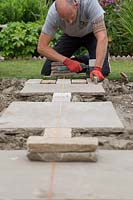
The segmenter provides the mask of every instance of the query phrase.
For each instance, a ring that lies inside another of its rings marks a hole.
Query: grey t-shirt
[[[98,17],[103,16],[104,18],[104,11],[100,5],[97,0],[78,0],[79,5],[78,9],[78,13],[77,18],[75,23],[71,24],[68,23],[61,19],[58,14],[55,7],[55,1],[52,5],[49,10],[44,24],[42,30],[42,32],[47,34],[53,37],[58,28],[63,30],[65,34],[75,37],[82,37],[86,35],[91,32],[92,32],[92,24]]]

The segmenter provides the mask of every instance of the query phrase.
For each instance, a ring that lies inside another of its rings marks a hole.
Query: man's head
[[[56,9],[59,15],[62,19],[68,23],[72,24],[73,23],[77,20],[76,19],[78,11],[78,1],[76,0],[56,0],[55,3]]]

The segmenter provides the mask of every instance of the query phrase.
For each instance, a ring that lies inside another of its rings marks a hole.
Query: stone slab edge
[[[29,160],[34,161],[51,162],[96,162],[97,160],[97,154],[96,152],[92,152],[74,153],[69,152],[67,153],[40,153],[32,152],[28,152],[27,156]]]
[[[47,153],[58,152],[95,152],[97,148],[98,144],[98,138],[92,137],[82,137],[64,138],[47,138],[39,136],[30,136],[27,141],[27,148],[29,152]]]

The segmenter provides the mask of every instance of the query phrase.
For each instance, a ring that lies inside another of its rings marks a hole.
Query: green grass
[[[108,77],[109,79],[118,80],[120,79],[120,72],[125,72],[127,75],[130,81],[133,81],[133,61],[115,61],[111,62],[111,72],[109,76]]]
[[[19,78],[28,78],[26,79],[33,78],[41,78],[40,72],[44,62],[43,60],[28,60],[12,61],[13,60],[9,61],[0,62],[0,78],[14,78],[12,77]]]
[[[10,60],[12,61],[8,61],[0,62],[0,78],[14,78],[12,77],[19,78],[27,78],[25,79],[34,78],[42,78],[41,74],[40,76],[41,69],[43,65],[44,61],[42,60],[24,60],[16,61]],[[112,70],[111,74],[107,77],[110,79],[120,80],[120,72],[125,72],[128,76],[130,81],[133,81],[133,61],[114,61],[116,62],[111,62]]]

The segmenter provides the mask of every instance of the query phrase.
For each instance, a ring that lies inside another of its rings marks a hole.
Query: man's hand
[[[90,76],[91,80],[93,80],[93,76],[95,76],[100,80],[98,81],[103,81],[104,79],[104,77],[101,71],[101,67],[99,67],[95,66],[93,70],[90,72]]]
[[[68,67],[68,69],[72,72],[77,72],[82,71],[82,67],[80,66],[80,62],[72,60],[68,58],[66,58],[63,63],[64,65]]]

